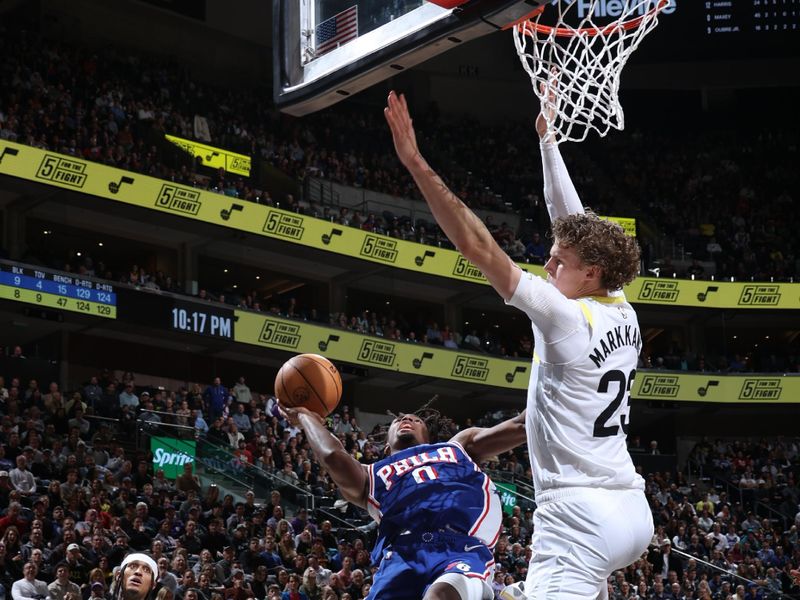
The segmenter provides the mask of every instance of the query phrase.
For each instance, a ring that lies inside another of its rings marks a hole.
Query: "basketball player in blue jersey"
[[[493,548],[500,534],[502,514],[499,498],[491,481],[478,467],[479,461],[520,445],[525,441],[524,414],[490,428],[470,428],[458,433],[447,443],[431,443],[427,424],[414,414],[400,415],[389,426],[385,458],[369,466],[361,464],[345,451],[340,441],[326,429],[320,417],[304,408],[282,408],[290,424],[302,429],[315,454],[336,484],[345,499],[366,509],[379,524],[378,540],[372,554],[373,561],[379,568],[367,600],[487,600],[494,597],[490,586],[494,570]]]
[[[642,343],[636,313],[619,290],[638,275],[639,247],[620,227],[584,210],[555,143],[547,136],[545,115],[537,119],[544,169],[545,198],[553,226],[553,244],[545,267],[546,279],[522,271],[497,244],[483,223],[445,184],[420,155],[405,99],[391,92],[385,114],[399,159],[413,176],[441,229],[467,259],[474,263],[506,302],[524,311],[531,320],[535,346],[527,403],[526,430],[538,506],[534,515],[533,552],[524,589],[528,600],[592,600],[607,597],[606,578],[615,570],[631,564],[645,552],[653,534],[653,519],[644,495],[644,481],[636,472],[626,448],[626,435],[629,425],[629,396]]]

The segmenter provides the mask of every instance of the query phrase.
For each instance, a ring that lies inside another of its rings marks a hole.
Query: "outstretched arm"
[[[492,427],[486,428],[473,427],[460,432],[451,439],[461,444],[472,459],[478,464],[489,457],[506,452],[526,442],[525,421],[526,412],[524,411],[519,415]]]
[[[404,96],[390,92],[385,116],[391,130],[398,158],[409,171],[428,204],[435,219],[448,238],[466,258],[476,265],[499,294],[506,300],[512,296],[517,286],[521,271],[495,241],[484,224],[446,185],[420,154],[416,141],[415,134]]]
[[[543,104],[536,121],[536,129],[540,139],[544,184],[544,196],[551,222],[557,218],[584,212],[584,208],[570,177],[553,135],[547,131],[547,124],[548,120],[552,122],[555,117],[555,111],[552,107],[557,101],[554,90],[549,93],[549,101]],[[545,115],[546,110],[549,114]]]
[[[322,417],[302,407],[291,408],[280,404],[280,410],[292,425],[304,431],[306,438],[318,459],[339,488],[345,499],[361,507],[366,509],[367,487],[368,481],[367,468],[356,460],[346,451],[338,438],[325,428]]]

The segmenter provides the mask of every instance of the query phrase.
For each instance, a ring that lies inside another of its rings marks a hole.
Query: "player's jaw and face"
[[[599,267],[584,264],[580,258],[576,248],[561,245],[556,238],[550,252],[550,257],[544,266],[547,276],[547,280],[552,284],[567,298],[574,299],[596,294],[600,294],[604,291],[600,289],[599,272]]]
[[[122,586],[124,591],[124,596],[129,599],[138,598],[144,598],[148,593],[152,587],[154,575],[148,565],[142,562],[134,560],[127,565],[123,574]]]
[[[412,414],[405,414],[395,419],[390,426],[387,441],[391,453],[393,453],[417,445],[428,443],[428,432],[427,427],[422,419]]]

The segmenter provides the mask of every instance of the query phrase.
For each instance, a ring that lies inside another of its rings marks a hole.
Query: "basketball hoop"
[[[584,141],[592,128],[602,137],[613,127],[620,130],[624,129],[624,114],[618,98],[621,72],[628,59],[644,38],[658,23],[658,15],[671,0],[623,0],[612,2],[605,0],[553,0],[545,8],[514,27],[515,46],[523,66],[530,77],[534,91],[540,100],[548,128],[555,142]],[[544,18],[554,23],[550,25],[543,23]],[[615,15],[607,16],[613,8]]]

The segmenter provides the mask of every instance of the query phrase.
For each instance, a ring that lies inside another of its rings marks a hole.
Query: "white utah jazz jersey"
[[[635,471],[626,443],[629,420],[629,398],[642,341],[636,314],[624,296],[596,297],[568,300],[551,284],[536,276],[523,272],[518,287],[508,303],[524,311],[531,318],[535,342],[535,350],[528,392],[526,428],[536,494],[562,487],[588,487],[644,489],[644,481]]]

